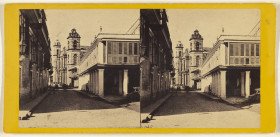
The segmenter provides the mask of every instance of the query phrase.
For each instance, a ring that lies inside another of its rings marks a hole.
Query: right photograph
[[[140,95],[141,127],[144,128],[260,128],[260,67],[260,50],[261,46],[260,37],[260,11],[257,9],[140,9]]]

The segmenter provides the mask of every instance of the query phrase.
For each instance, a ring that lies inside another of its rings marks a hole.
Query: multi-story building
[[[72,29],[67,39],[68,43],[67,49],[66,47],[62,47],[61,43],[57,40],[53,46],[52,53],[52,58],[53,72],[54,70],[53,77],[53,83],[61,86],[63,85],[67,85],[70,87],[78,87],[78,72],[77,66],[80,61],[80,60],[83,55],[87,50],[88,46],[81,46],[80,43],[80,36],[77,32],[76,29]]]
[[[182,43],[181,42],[180,40],[175,48],[175,53],[176,51],[175,55],[174,60],[175,78],[175,85],[180,86],[181,86],[183,82],[182,77],[183,79],[182,75],[183,67],[186,66],[182,63],[184,63],[183,61],[184,53],[183,51],[184,47]]]
[[[211,48],[205,47],[203,47],[203,37],[200,35],[198,30],[195,30],[190,39],[189,40],[190,44],[188,49],[187,47],[184,52],[184,46],[180,41],[177,45],[175,49],[176,49],[176,55],[174,59],[175,67],[175,85],[177,86],[184,87],[188,87],[194,89],[200,89],[200,82],[201,76],[200,71],[200,67],[207,54],[210,49]]]
[[[139,87],[140,82],[139,75],[140,77],[139,62],[139,34],[119,34],[99,33],[91,44],[90,48],[88,50],[84,55],[78,67],[79,73],[79,89],[86,85],[89,91],[90,92],[99,96],[105,96],[112,95],[125,96],[129,93],[134,91],[136,87]]]
[[[260,88],[260,36],[240,35],[221,35],[218,39],[216,43],[210,51],[201,67],[202,85],[202,90],[206,92],[210,92],[222,98],[235,97],[249,97],[249,95],[253,93],[255,88]]]
[[[140,39],[141,43],[140,62],[140,71],[141,69],[140,76],[140,83],[141,109],[164,95],[170,90],[171,80],[172,80],[171,76],[171,72],[173,72],[173,68],[172,45],[169,32],[168,25],[167,26],[168,18],[165,9],[140,9]]]
[[[52,60],[53,72],[54,70],[52,77],[53,75],[53,84],[57,84],[61,85],[66,84],[67,76],[67,59],[66,48],[61,48],[61,43],[57,40],[53,46],[52,51]]]
[[[20,30],[19,34],[20,34],[19,40],[20,46],[20,57],[19,61],[20,65],[19,71],[20,81],[20,105],[21,105],[36,97],[40,92],[44,92],[48,88],[49,76],[52,72],[51,73],[50,42],[47,26],[46,23],[46,18],[45,13],[43,9],[37,9],[35,10],[20,10],[19,15],[20,22],[19,26]]]
[[[188,78],[189,78],[188,74],[189,62],[189,52],[187,47],[184,52],[184,45],[183,45],[180,40],[175,48],[175,52],[176,52],[174,59],[174,63],[175,75],[174,79],[175,77],[174,85],[179,88],[185,88],[188,84],[190,82]]]

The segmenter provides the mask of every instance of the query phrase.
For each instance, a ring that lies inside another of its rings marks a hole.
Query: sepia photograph
[[[140,9],[140,39],[141,43],[140,64],[140,69],[141,121],[141,128],[260,128],[260,30],[260,12],[256,9]]]
[[[19,128],[25,128],[260,128],[260,11],[256,9],[82,9],[20,9],[19,14],[19,90]]]
[[[87,10],[83,9],[63,10],[45,9],[23,9],[19,11],[19,35],[20,55],[19,62],[20,66],[19,123],[19,128],[133,128],[140,127],[140,69],[139,65],[140,45],[140,14],[138,9],[91,9]]]

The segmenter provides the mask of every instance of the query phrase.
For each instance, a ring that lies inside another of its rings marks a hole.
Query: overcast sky
[[[169,18],[169,24],[168,22],[172,43],[174,48],[179,41],[183,41],[182,42],[185,46],[189,48],[189,40],[195,29],[198,29],[200,33],[204,39],[204,47],[212,47],[214,42],[216,42],[218,36],[222,34],[222,29],[224,26],[224,34],[235,35],[233,34],[242,35],[248,35],[252,29],[258,22],[260,18],[259,10],[249,9],[238,10],[240,9],[233,10],[212,9],[187,9],[189,10],[183,9],[167,9],[167,13]]]
[[[47,24],[49,32],[49,36],[51,40],[52,47],[57,38],[61,42],[62,46],[67,46],[67,38],[72,28],[76,28],[77,32],[81,35],[81,45],[89,46],[93,40],[94,36],[98,34],[100,30],[100,26],[102,26],[102,32],[107,33],[126,33],[132,24],[138,19],[140,15],[139,10],[121,9],[123,10],[97,9],[92,10],[45,10],[47,18]]]
[[[259,20],[260,16],[259,10],[249,9],[233,9],[229,10],[217,9],[167,9],[167,13],[169,20],[168,24],[172,42],[174,48],[179,40],[183,42],[184,46],[189,48],[189,39],[194,30],[197,28],[204,39],[204,47],[212,47],[213,43],[216,41],[218,36],[222,34],[222,28],[224,28],[224,34],[235,35],[233,34],[242,35],[247,35]],[[79,10],[46,10],[47,24],[52,45],[56,39],[59,39],[63,46],[67,46],[67,37],[72,28],[76,28],[81,37],[81,45],[87,45],[89,46],[95,35],[97,35],[100,30],[100,26],[102,26],[102,32],[107,33],[125,33],[130,27],[139,17],[139,9],[127,9],[115,10],[105,9],[83,10]]]

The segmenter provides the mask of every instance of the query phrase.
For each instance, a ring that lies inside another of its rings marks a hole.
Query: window
[[[234,56],[239,56],[238,47],[236,44],[234,47],[233,45],[233,52]]]
[[[241,56],[244,56],[244,44],[241,44]]]
[[[122,63],[122,57],[119,57],[119,63]]]
[[[119,54],[122,54],[122,43],[120,41],[119,46]]]
[[[124,57],[124,63],[127,63],[127,57]]]
[[[127,54],[127,43],[124,43],[124,54]]]
[[[255,58],[251,58],[251,60],[250,58],[251,64],[255,64]]]
[[[113,54],[117,54],[118,48],[117,50],[118,46],[116,42],[114,42],[113,45]]]
[[[129,55],[132,55],[132,43],[129,43]]]
[[[246,56],[249,56],[249,45],[247,43],[245,47],[246,49]]]
[[[256,56],[259,56],[259,44],[256,44]]]
[[[77,63],[77,54],[74,54],[73,59],[73,64],[76,65]]]
[[[108,42],[108,46],[107,44],[108,50],[108,54],[111,54],[112,49],[111,42]]]
[[[253,43],[251,46],[251,56],[252,56],[256,55],[254,54],[255,52],[254,53],[255,47],[254,49],[255,45]]]
[[[76,49],[77,49],[77,42],[78,44],[77,40],[74,40],[73,44],[73,48]]]
[[[196,56],[196,66],[199,66],[199,61],[200,57],[198,56]]]
[[[136,56],[134,56],[134,62],[137,63],[138,63],[138,57]]]
[[[197,50],[199,50],[199,44],[200,46],[199,42],[197,42],[195,43],[196,49]]]
[[[136,43],[134,43],[134,55],[137,55],[138,53],[138,44]]]
[[[233,56],[233,44],[230,44],[230,56]]]
[[[181,57],[181,51],[179,51],[179,57]]]
[[[249,58],[246,58],[246,64],[249,64]]]
[[[240,62],[243,66],[244,62],[244,58],[241,58]]]

